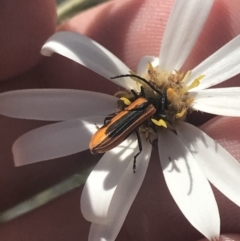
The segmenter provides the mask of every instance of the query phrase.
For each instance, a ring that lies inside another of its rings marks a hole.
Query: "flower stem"
[[[88,176],[92,169],[92,167],[82,171],[80,172],[82,173],[75,174],[71,176],[63,181],[47,189],[35,195],[29,199],[24,201],[9,209],[1,213],[0,214],[0,223],[4,223],[8,222],[34,210],[34,209],[38,208],[59,197],[74,189],[79,187],[84,184]]]
[[[61,23],[65,21],[76,14],[91,7],[92,7],[109,0],[66,0],[64,1],[58,5],[57,9],[58,23]]]

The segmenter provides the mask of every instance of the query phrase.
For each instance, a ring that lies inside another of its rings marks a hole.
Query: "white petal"
[[[159,58],[151,56],[145,56],[142,58],[141,59],[138,64],[137,71],[138,74],[141,74],[146,73],[147,69],[147,66],[149,62],[155,67],[159,65]]]
[[[185,123],[181,123],[177,129],[177,132],[182,141],[186,144],[199,164],[201,168],[205,175],[212,184],[217,188],[227,197],[239,206],[240,206],[240,194],[239,190],[240,184],[240,164],[222,147],[215,141],[202,131],[199,129],[189,124]]]
[[[107,220],[109,208],[113,195],[116,190],[119,181],[126,170],[129,164],[132,163],[134,154],[138,151],[138,146],[137,141],[135,135],[131,135],[130,137],[118,146],[113,149],[109,151],[102,157],[89,176],[84,187],[81,198],[81,208],[83,216],[90,222],[101,223],[107,223]]]
[[[151,145],[144,140],[142,142],[143,146],[143,150],[141,154],[137,157],[137,170],[135,174],[133,173],[132,166],[132,160],[129,164],[126,170],[122,175],[121,178],[117,184],[117,188],[112,198],[109,209],[107,219],[107,224],[92,224],[90,231],[89,237],[89,241],[100,241],[104,240],[108,241],[115,240],[122,226],[124,221],[135,198],[141,186],[145,176],[149,161],[151,152]],[[116,175],[114,172],[112,175]]]
[[[28,119],[43,120],[55,121],[71,119],[90,116],[103,115],[107,115],[115,112],[117,105],[117,100],[115,97],[108,95],[94,92],[79,90],[57,89],[31,89],[29,90],[20,90],[7,92],[0,94],[0,114],[16,118]]]
[[[13,145],[13,153],[14,159],[16,166],[24,165],[37,162],[46,160],[65,156],[79,152],[88,149],[89,142],[92,136],[97,130],[96,125],[100,125],[103,123],[104,117],[89,117],[87,118],[70,120],[53,124],[47,125],[28,132],[17,139]]]
[[[213,114],[225,116],[232,116],[239,117],[240,115],[240,87],[235,87],[231,88],[223,88],[211,89],[201,90],[197,92],[191,92],[195,98],[193,103],[193,107],[194,109]]]
[[[200,85],[194,88],[189,91],[196,91],[201,89],[205,89],[214,85],[219,84],[228,79],[240,73],[240,35],[239,35],[233,39],[225,45],[212,55],[205,60],[192,70],[192,73],[189,80],[186,84],[190,84],[194,79],[203,74],[205,77],[201,80]]]
[[[174,70],[179,70],[182,66],[186,60],[194,45],[199,35],[208,16],[212,6],[214,0],[209,0],[205,1],[199,0],[176,0],[174,5],[165,30],[160,51],[159,66],[161,70],[164,69],[170,71]]]
[[[54,52],[66,57],[90,69],[108,79],[115,76],[125,74],[129,74],[129,68],[119,59],[113,54],[105,48],[93,40],[87,37],[77,33],[71,32],[58,32],[51,36],[47,41],[42,48],[41,53],[46,56],[51,56]],[[119,79],[115,79],[113,82],[125,88],[132,89],[135,87],[135,82],[129,78],[123,78]]]
[[[209,183],[200,169],[198,164],[192,154],[175,134],[169,130],[164,132],[160,133],[158,141],[159,153],[164,176],[169,190],[178,206],[190,223],[199,231],[210,240],[219,236],[220,228],[220,219],[216,201]]]

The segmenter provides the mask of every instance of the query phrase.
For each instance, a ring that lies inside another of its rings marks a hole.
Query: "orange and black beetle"
[[[135,97],[135,101],[118,113],[113,117],[105,118],[110,121],[106,123],[93,135],[89,145],[89,148],[92,153],[104,153],[112,149],[121,143],[131,134],[135,131],[138,141],[139,147],[139,151],[134,157],[133,169],[135,173],[136,167],[136,157],[140,154],[142,150],[142,146],[138,128],[141,125],[146,121],[153,117],[153,116],[157,118],[160,117],[162,118],[165,114],[166,99],[166,95],[159,90],[155,88],[152,84],[145,79],[139,76],[130,74],[128,75],[122,75],[111,78],[113,79],[123,77],[129,77],[138,78],[150,87],[154,91],[159,95],[158,98],[153,98],[149,99],[145,98],[144,88],[141,88],[141,93],[137,94],[133,89],[132,92]]]

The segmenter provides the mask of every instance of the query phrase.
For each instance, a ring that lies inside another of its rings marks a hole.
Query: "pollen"
[[[176,119],[182,118],[186,113],[187,109],[185,108],[183,109],[182,110],[182,111],[176,114]]]
[[[167,128],[167,123],[162,119],[158,120],[151,118],[153,119],[151,119],[154,124],[161,127],[161,126],[165,128]]]

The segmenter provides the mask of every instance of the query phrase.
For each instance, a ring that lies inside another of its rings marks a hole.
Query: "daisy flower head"
[[[218,208],[209,181],[236,204],[240,206],[240,195],[238,188],[240,181],[240,165],[225,149],[199,129],[185,122],[187,114],[197,110],[218,115],[240,117],[240,87],[208,89],[240,73],[240,36],[236,37],[193,69],[185,71],[180,70],[193,48],[211,10],[214,0],[176,0],[167,24],[161,44],[159,57],[146,56],[141,59],[135,72],[131,71],[124,63],[101,45],[83,35],[71,32],[59,32],[50,37],[42,49],[42,54],[48,56],[55,52],[83,65],[124,88],[114,96],[86,91],[49,89],[43,90],[23,90],[7,92],[0,95],[0,113],[4,115],[19,118],[58,121],[60,122],[42,127],[29,132],[17,139],[13,146],[15,164],[22,165],[68,155],[88,149],[90,140],[95,140],[96,135],[112,126],[118,119],[123,120],[124,115],[136,114],[138,118],[126,126],[130,128],[127,134],[138,131],[142,150],[139,155],[139,141],[134,133],[125,140],[116,138],[114,143],[102,157],[86,181],[81,198],[81,209],[85,218],[92,223],[88,240],[115,240],[144,179],[151,154],[152,146],[151,142],[157,141],[159,157],[165,180],[170,192],[179,208],[191,224],[209,240],[218,239],[220,232],[220,221]],[[102,125],[105,116],[117,112],[113,118],[97,131],[96,125]],[[99,143],[89,146],[94,152],[102,152],[94,148],[106,141],[101,139]],[[137,153],[136,172],[133,175],[133,160]],[[126,128],[123,122],[119,126]],[[120,75],[123,78],[112,78]],[[138,104],[144,104],[144,108]]]

